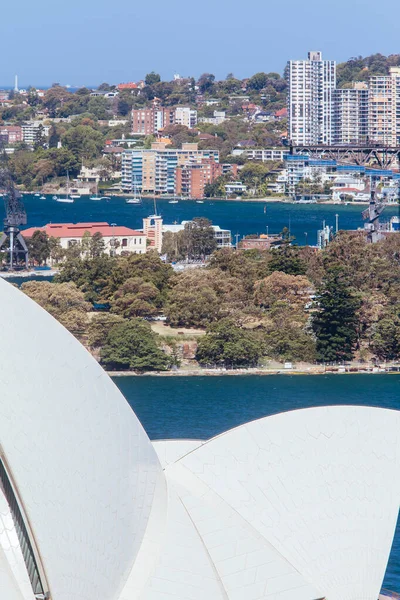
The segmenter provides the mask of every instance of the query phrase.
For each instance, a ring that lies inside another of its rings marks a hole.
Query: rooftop
[[[92,236],[96,233],[100,233],[103,237],[122,236],[144,236],[143,232],[137,231],[124,226],[112,226],[106,222],[101,222],[99,223],[51,223],[41,227],[32,227],[22,231],[23,237],[32,237],[32,236],[36,230],[43,231],[50,237],[62,238],[81,237],[88,231]]]

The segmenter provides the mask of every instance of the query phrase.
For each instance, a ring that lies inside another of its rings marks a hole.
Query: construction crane
[[[0,188],[4,196],[5,215],[3,233],[0,238],[0,251],[4,251],[8,254],[7,263],[8,270],[12,271],[24,268],[28,268],[28,249],[20,230],[21,225],[26,225],[27,221],[27,215],[19,192],[15,187],[8,169],[0,165]]]

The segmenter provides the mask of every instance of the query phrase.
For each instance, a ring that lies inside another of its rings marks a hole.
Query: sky
[[[138,81],[153,69],[165,80],[172,80],[174,73],[197,77],[206,72],[213,73],[219,80],[231,72],[239,79],[261,71],[282,73],[286,60],[306,57],[308,50],[322,50],[324,58],[340,61],[359,55],[400,53],[400,42],[398,31],[400,4],[399,0],[306,0],[253,0],[245,2],[236,0],[202,0],[198,2],[179,0],[71,0],[64,2],[49,0],[15,0],[2,5],[1,23],[0,85],[13,85],[15,73],[19,76],[20,87],[31,85],[38,87],[58,82],[75,86]]]

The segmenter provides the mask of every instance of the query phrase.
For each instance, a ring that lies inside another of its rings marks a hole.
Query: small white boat
[[[67,198],[57,198],[57,200],[56,201],[60,203],[74,203],[74,199],[66,197]]]
[[[58,200],[58,196],[57,195],[53,195],[52,199],[54,200]]]
[[[126,198],[126,203],[129,204],[141,204],[141,197],[140,192],[139,192],[137,183],[136,176],[134,176],[134,193],[133,197],[130,198]]]
[[[172,204],[176,204],[180,201],[176,200],[170,200],[169,203]]]
[[[102,200],[102,197],[101,197],[97,195],[96,196],[92,196],[91,195],[90,200],[98,201]]]
[[[40,197],[40,193],[35,193],[34,196],[36,197]]]
[[[205,202],[201,200],[197,200],[196,203],[201,204],[203,204]]]
[[[129,204],[140,204],[141,202],[141,200],[137,198],[128,198],[127,200],[126,198],[126,203]]]
[[[80,199],[81,197],[81,195],[77,194],[71,194],[70,197],[74,199]]]
[[[46,200],[46,196],[43,195],[41,196],[40,197],[41,200]]]

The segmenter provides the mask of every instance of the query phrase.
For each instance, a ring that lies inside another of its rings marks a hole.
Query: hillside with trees
[[[26,282],[21,289],[46,309],[85,344],[107,369],[146,371],[167,369],[180,364],[184,358],[186,340],[192,340],[192,357],[187,364],[214,367],[253,367],[275,361],[295,361],[312,364],[341,364],[353,361],[400,361],[400,238],[395,234],[375,244],[368,244],[361,232],[341,232],[325,250],[316,253],[312,248],[292,245],[289,238],[279,247],[267,251],[226,249],[215,251],[206,267],[190,269],[177,273],[154,252],[110,258],[100,252],[83,257],[70,255],[63,259],[60,272],[53,282]],[[94,310],[94,302],[106,308],[106,312],[99,313]],[[152,327],[160,317],[166,320],[166,326]]]
[[[337,65],[337,79],[338,87],[345,88],[350,86],[352,82],[367,82],[371,76],[385,75],[389,75],[389,68],[395,66],[400,66],[400,54],[395,54],[387,56],[380,54],[375,54],[367,57],[360,56],[352,58],[345,62]]]

